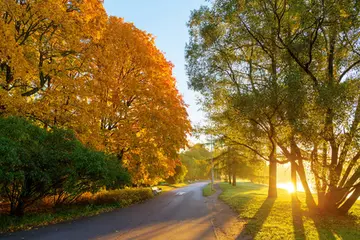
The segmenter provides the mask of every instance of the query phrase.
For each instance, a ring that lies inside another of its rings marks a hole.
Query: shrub
[[[62,165],[59,169],[57,176],[53,176],[57,179],[64,179],[61,185],[54,186],[52,194],[57,196],[54,203],[56,205],[73,202],[85,192],[96,192],[103,186],[104,182],[107,178],[109,170],[106,164],[106,160],[107,156],[103,153],[91,150],[82,146],[78,142],[69,157],[70,162],[66,165],[65,169]]]
[[[96,193],[101,187],[105,187],[109,189],[114,189],[122,187],[131,182],[129,173],[122,167],[117,158],[111,155],[107,155],[101,152],[97,152],[79,145],[75,150],[71,156],[74,164],[68,174],[67,180],[64,183],[61,188],[56,188],[54,193],[57,197],[55,200],[54,205],[69,204],[76,201],[85,192]]]
[[[25,208],[33,204],[38,200],[51,195],[56,196],[55,201],[56,204],[74,201],[85,192],[96,192],[103,186],[107,184],[112,184],[122,178],[118,175],[123,174],[125,170],[112,161],[112,157],[85,147],[77,140],[72,132],[59,129],[54,129],[48,132],[20,118],[8,117],[10,118],[0,118],[0,162],[0,186],[1,194],[6,200],[10,202],[10,214],[20,216],[24,214]],[[115,171],[122,169],[118,174]]]
[[[0,174],[1,192],[10,203],[11,207],[11,214],[21,215],[26,206],[31,204],[45,195],[44,193],[51,186],[51,179],[49,175],[52,170],[51,162],[48,162],[44,155],[44,147],[41,143],[45,141],[46,135],[46,131],[30,124],[23,119],[15,118],[1,118],[0,121],[0,155],[3,156],[0,160]]]
[[[131,177],[129,173],[119,162],[118,158],[114,156],[108,156],[108,158],[106,162],[108,171],[106,180],[104,181],[103,186],[104,186],[108,189],[112,190],[116,189],[123,188],[126,186],[131,185]]]
[[[95,204],[109,204],[118,203],[122,205],[120,206],[127,206],[136,203],[142,202],[149,199],[153,197],[153,194],[150,188],[142,188],[138,189],[134,188],[136,189],[123,189],[107,191],[103,191],[96,194],[93,199]]]

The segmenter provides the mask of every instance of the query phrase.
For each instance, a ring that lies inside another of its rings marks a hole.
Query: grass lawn
[[[286,190],[278,189],[278,197],[276,200],[272,199],[267,199],[267,186],[241,182],[235,188],[226,183],[219,184],[223,191],[220,198],[238,212],[240,218],[246,221],[246,225],[242,234],[249,235],[257,239],[323,239],[321,240],[344,239],[355,240],[360,239],[360,201],[350,210],[350,216],[338,217],[340,216],[323,216],[309,213],[305,203],[305,197],[303,193],[299,193],[300,204],[296,201],[292,201],[291,196]]]
[[[203,194],[203,196],[208,197],[206,196],[211,196],[212,194],[216,192],[216,190],[212,190],[211,187],[211,183],[207,184],[202,190]]]

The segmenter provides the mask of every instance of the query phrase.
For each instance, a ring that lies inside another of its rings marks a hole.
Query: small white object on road
[[[176,195],[180,196],[186,194],[186,192],[180,192],[176,193]]]

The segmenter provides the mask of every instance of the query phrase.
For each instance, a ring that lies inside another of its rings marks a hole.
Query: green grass
[[[206,196],[211,196],[212,194],[216,192],[216,190],[212,190],[211,187],[211,183],[207,184],[202,190],[203,194],[203,196],[208,197]]]
[[[247,222],[242,234],[251,236],[255,239],[327,239],[360,239],[360,201],[353,207],[349,216],[340,217],[338,216],[323,216],[310,213],[306,207],[304,194],[299,193],[300,203],[296,201],[292,201],[291,196],[286,190],[278,189],[278,198],[275,200],[271,199],[267,199],[267,186],[249,183],[237,183],[237,187],[233,187],[226,183],[219,183],[223,191],[220,198],[238,212],[240,218]]]

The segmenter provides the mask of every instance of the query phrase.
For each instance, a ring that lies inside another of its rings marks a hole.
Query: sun
[[[277,184],[277,188],[279,188],[287,190],[290,194],[295,192],[295,189],[292,183],[290,182],[286,183],[281,183]]]

